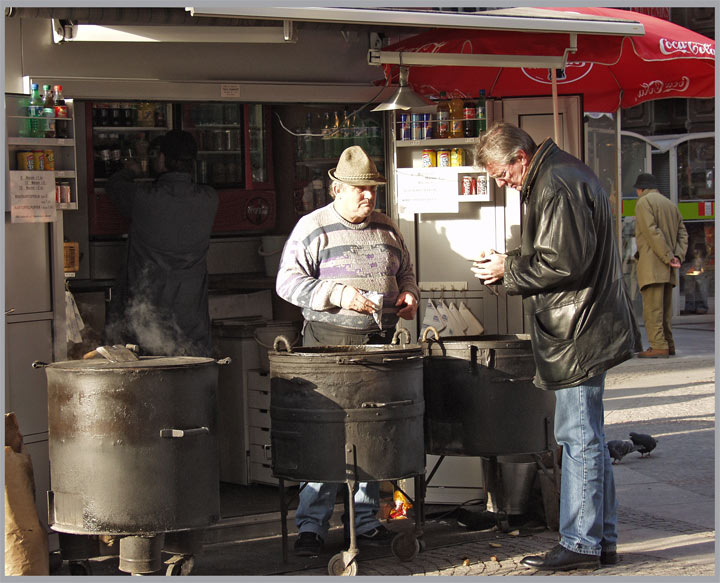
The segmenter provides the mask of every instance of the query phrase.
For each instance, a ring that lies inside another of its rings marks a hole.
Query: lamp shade
[[[408,110],[414,108],[428,106],[430,102],[416,93],[408,85],[408,76],[409,72],[407,67],[401,66],[399,76],[399,87],[391,97],[371,110],[374,111],[397,110]]]

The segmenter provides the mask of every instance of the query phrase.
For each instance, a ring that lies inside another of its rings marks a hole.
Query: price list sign
[[[448,168],[414,169],[397,168],[396,172],[397,178],[397,185],[398,205],[400,213],[457,213],[459,209],[457,173],[455,169]]]
[[[10,198],[11,222],[16,223],[31,222],[52,222],[56,220],[57,214],[54,172],[32,171],[10,171]]]

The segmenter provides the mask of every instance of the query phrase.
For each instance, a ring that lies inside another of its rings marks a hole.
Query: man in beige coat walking
[[[685,256],[688,244],[688,234],[677,206],[657,190],[657,179],[651,174],[644,173],[639,175],[633,187],[636,189],[639,199],[636,205],[636,225],[635,232],[638,250],[637,277],[642,297],[643,307],[643,317],[650,347],[637,355],[641,358],[665,358],[676,353],[671,329],[672,311],[672,288],[678,283],[678,271]]]

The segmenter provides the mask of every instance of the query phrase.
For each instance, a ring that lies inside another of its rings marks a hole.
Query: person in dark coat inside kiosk
[[[123,160],[124,168],[111,175],[105,190],[119,210],[130,219],[127,261],[114,322],[109,318],[106,327],[106,340],[112,343],[134,343],[139,345],[141,354],[211,356],[211,324],[209,315],[207,257],[211,232],[218,205],[218,194],[211,186],[194,184],[193,172],[198,146],[190,132],[171,130],[151,143],[150,155],[156,180],[139,182],[142,171],[137,161],[130,159]]]

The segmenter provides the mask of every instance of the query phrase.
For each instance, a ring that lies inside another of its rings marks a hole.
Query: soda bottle
[[[45,119],[44,132],[44,137],[49,138],[56,138],[56,132],[55,109],[55,103],[51,86],[49,85],[43,85],[44,94],[43,95],[43,105],[42,114]]]
[[[306,160],[315,158],[313,146],[314,142],[313,138],[312,115],[311,113],[306,113],[306,124],[303,132],[304,134],[302,140],[302,147],[303,151],[302,158]]]
[[[325,111],[323,115],[323,121],[321,131],[322,136],[321,141],[321,157],[326,158],[332,158],[332,142],[330,135],[332,131],[332,127],[330,119],[330,111]]]
[[[479,92],[479,98],[476,105],[477,112],[478,126],[478,133],[486,131],[486,101],[485,90],[481,89]]]
[[[354,133],[350,116],[349,116],[347,107],[345,108],[343,116],[342,127],[341,126],[342,143],[340,152],[337,154],[339,155],[347,148],[353,145],[354,137]]]
[[[58,138],[69,138],[70,134],[69,121],[67,120],[68,114],[68,110],[62,91],[62,85],[54,85],[55,95],[55,117],[57,118],[56,125],[56,133]]]
[[[468,99],[463,103],[463,136],[467,138],[477,136],[476,127],[476,111],[475,102]]]
[[[34,82],[31,86],[31,94],[27,114],[29,118],[28,129],[29,137],[45,137],[45,128],[40,119],[43,117],[43,101],[39,91],[39,85]]]
[[[330,141],[331,141],[332,146],[331,150],[333,159],[339,157],[343,148],[343,141],[341,132],[340,114],[336,110],[331,116],[332,128]]]
[[[446,93],[444,91],[440,93],[440,100],[437,106],[437,138],[448,138],[450,134],[450,108],[447,99]]]
[[[449,103],[451,123],[450,132],[450,137],[455,138],[459,138],[463,137],[463,100],[459,98],[452,98]]]

